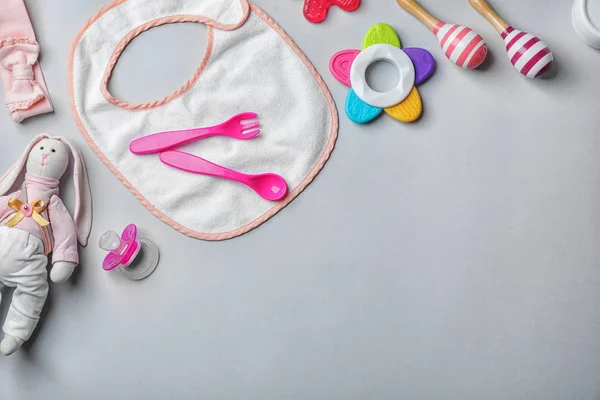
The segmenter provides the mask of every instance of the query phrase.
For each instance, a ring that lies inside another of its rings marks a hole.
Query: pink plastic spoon
[[[278,201],[282,199],[287,195],[288,189],[287,184],[281,176],[273,173],[267,173],[254,175],[246,174],[231,170],[213,163],[209,161],[191,154],[174,150],[160,153],[160,160],[164,163],[172,167],[193,173],[207,175],[236,181],[245,184],[251,188],[264,199],[272,201]]]
[[[213,136],[228,136],[236,139],[247,140],[255,137],[260,133],[259,129],[249,130],[260,126],[260,122],[256,121],[244,124],[243,121],[257,118],[257,114],[252,112],[245,112],[236,115],[221,124],[210,127],[170,131],[152,134],[132,141],[130,144],[130,151],[137,155],[141,155],[155,153],[163,151],[197,140]]]

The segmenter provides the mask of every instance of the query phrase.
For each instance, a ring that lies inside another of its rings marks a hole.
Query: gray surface
[[[261,0],[256,2],[286,29],[322,73],[339,106],[348,91],[327,74],[328,57],[339,49],[358,47],[367,28],[381,20],[396,26],[404,45],[430,48],[439,62],[436,75],[421,88],[426,110],[423,120],[410,126],[385,117],[368,126],[355,126],[342,113],[339,142],[330,162],[308,190],[274,219],[244,237],[218,243],[197,241],[179,234],[150,215],[118,181],[84,143],[70,114],[67,91],[67,56],[74,34],[105,1],[28,1],[43,48],[43,66],[57,113],[17,125],[0,112],[0,130],[6,144],[0,148],[0,171],[7,168],[33,136],[42,130],[75,138],[87,160],[95,202],[95,222],[90,247],[83,250],[80,274],[65,286],[53,285],[43,324],[22,352],[0,360],[0,399],[272,399],[559,400],[600,399],[600,173],[599,54],[579,41],[570,24],[570,0],[496,1],[497,7],[514,25],[543,36],[555,52],[557,67],[553,79],[533,82],[519,76],[505,58],[502,42],[486,22],[465,1],[422,0],[441,17],[474,27],[485,36],[493,54],[483,71],[469,72],[453,67],[439,52],[435,38],[391,0],[368,0],[355,15],[334,10],[325,24],[316,27],[303,20],[300,1]],[[158,29],[133,43],[118,69],[113,88],[126,100],[148,100],[163,96],[182,84],[200,60],[205,29],[189,26]],[[135,222],[161,247],[162,261],[154,276],[137,284],[100,268],[103,253],[93,245],[106,229],[120,229],[129,222]],[[66,201],[71,202],[72,185],[65,185]]]

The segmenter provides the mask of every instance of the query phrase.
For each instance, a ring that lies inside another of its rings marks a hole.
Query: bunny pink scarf
[[[0,0],[0,74],[4,87],[4,98],[7,108],[11,112],[14,122],[20,122],[29,117],[54,111],[49,97],[41,69],[38,62],[40,47],[36,40],[33,28],[23,0]]]

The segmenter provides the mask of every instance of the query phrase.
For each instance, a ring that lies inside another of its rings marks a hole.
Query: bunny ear
[[[70,141],[64,138],[57,138],[69,147],[74,159],[74,167],[73,176],[75,188],[75,196],[76,194],[75,205],[74,220],[77,228],[78,240],[82,246],[86,246],[90,234],[92,222],[92,201],[90,188],[86,168],[80,152]]]
[[[49,135],[45,134],[41,134],[34,138],[30,143],[20,158],[0,179],[0,196],[5,195],[12,187],[15,183],[22,172],[27,162],[27,160],[31,151],[42,139],[49,138]]]

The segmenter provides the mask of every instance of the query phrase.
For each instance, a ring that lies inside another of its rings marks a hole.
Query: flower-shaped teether
[[[367,123],[374,119],[384,111],[395,119],[405,122],[412,122],[418,119],[422,112],[422,102],[418,91],[415,86],[423,82],[434,72],[435,62],[432,55],[427,50],[419,48],[409,48],[401,49],[400,39],[392,27],[383,23],[379,23],[370,28],[363,42],[362,50],[345,50],[337,53],[330,59],[330,70],[334,77],[351,88],[346,99],[345,111],[347,116],[356,123]],[[388,61],[398,69],[398,84],[392,89],[384,93],[375,91],[367,84],[366,75],[367,67],[378,61]]]

